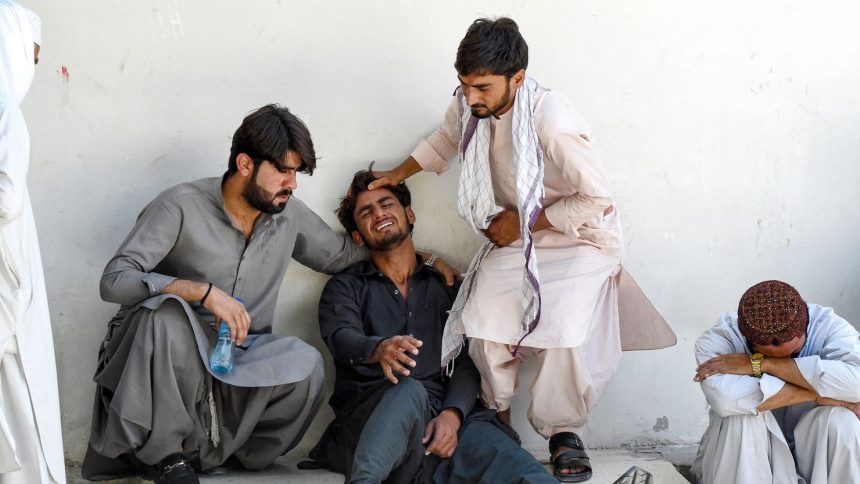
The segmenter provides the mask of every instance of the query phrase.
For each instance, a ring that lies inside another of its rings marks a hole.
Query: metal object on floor
[[[636,466],[634,466],[629,469],[612,484],[653,484],[653,479],[652,474]]]

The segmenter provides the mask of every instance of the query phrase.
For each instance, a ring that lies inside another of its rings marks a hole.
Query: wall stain
[[[668,430],[669,426],[669,422],[667,416],[658,417],[655,424],[652,428],[655,432],[659,432]]]

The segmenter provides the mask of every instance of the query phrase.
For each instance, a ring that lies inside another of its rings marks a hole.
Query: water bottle
[[[213,372],[221,375],[225,375],[231,372],[233,368],[233,344],[230,338],[230,329],[227,323],[223,319],[220,323],[217,342],[210,356],[210,367]],[[244,301],[240,298],[235,299],[244,305]]]

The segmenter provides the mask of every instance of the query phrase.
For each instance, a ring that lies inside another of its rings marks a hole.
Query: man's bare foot
[[[558,472],[565,475],[579,473],[584,471],[589,468],[582,466],[572,466],[558,469]],[[554,462],[556,457],[560,454],[566,451],[575,450],[569,447],[560,446],[552,455],[551,458],[551,462]]]

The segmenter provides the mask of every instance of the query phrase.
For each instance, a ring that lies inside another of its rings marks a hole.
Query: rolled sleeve
[[[142,278],[142,283],[145,284],[149,292],[149,297],[160,295],[168,285],[174,281],[177,277],[174,277],[156,273],[146,273]]]
[[[425,171],[430,171],[440,174],[448,170],[448,160],[453,159],[457,154],[461,136],[460,129],[460,108],[458,99],[455,95],[448,107],[442,124],[434,133],[419,142],[411,155]]]
[[[449,167],[446,159],[442,158],[438,151],[433,147],[427,139],[423,139],[418,144],[413,151],[411,155],[418,163],[424,171],[434,172],[438,174],[444,173]]]
[[[573,195],[562,198],[546,208],[544,212],[549,222],[558,230],[572,237],[579,237],[578,229],[587,222],[603,214],[612,204],[612,199],[607,197],[589,197],[578,193]]]

